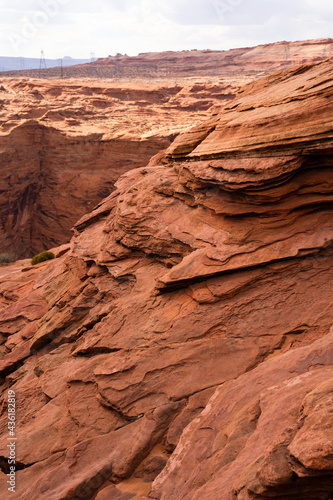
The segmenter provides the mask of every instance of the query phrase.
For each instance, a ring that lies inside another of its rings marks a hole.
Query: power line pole
[[[63,78],[64,74],[63,76],[63,60],[61,59],[59,59],[60,71],[61,78]]]
[[[95,74],[96,74],[97,71],[94,62],[95,64],[96,60],[95,54],[96,53],[92,52],[90,54],[90,75]]]
[[[284,64],[287,68],[291,63],[290,52],[290,49],[289,44],[285,46],[284,53]]]
[[[46,64],[44,52],[45,51],[41,50],[40,62],[40,66],[39,69],[47,69]]]
[[[117,53],[115,57],[114,74],[114,75],[116,78],[120,77],[121,70],[120,63],[120,59],[119,59],[121,55],[120,53]]]
[[[44,52],[45,51],[41,50],[40,60],[39,71],[39,76],[41,76],[41,73],[43,69],[47,69],[46,66],[46,64]]]

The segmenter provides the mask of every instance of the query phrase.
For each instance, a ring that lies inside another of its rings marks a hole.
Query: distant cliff
[[[33,77],[56,78],[60,76],[78,78],[86,77],[101,78],[162,78],[200,76],[224,76],[240,74],[268,74],[278,70],[293,67],[301,64],[319,62],[333,57],[333,38],[294,42],[278,42],[265,45],[221,51],[213,50],[192,50],[173,52],[142,53],[137,56],[130,56],[119,54],[100,59],[92,63],[62,69],[56,68],[46,70],[15,73],[8,73],[13,76],[20,75]]]

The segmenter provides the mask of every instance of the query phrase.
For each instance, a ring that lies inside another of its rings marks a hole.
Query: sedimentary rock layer
[[[191,80],[177,84],[167,82],[155,84],[141,82],[118,84],[107,82],[45,82],[39,80],[3,79],[0,91],[0,253],[7,252],[23,257],[33,256],[46,248],[67,242],[72,235],[71,228],[78,219],[114,190],[114,184],[120,175],[130,169],[146,165],[152,156],[160,150],[168,147],[175,136],[190,123],[202,120],[212,107],[228,102],[239,85],[233,81],[209,83]]]
[[[330,499],[333,487],[332,394],[333,368],[332,334],[333,192],[332,63],[327,62],[277,74],[246,86],[238,99],[203,124],[179,136],[173,144],[149,166],[127,172],[117,181],[117,190],[77,223],[70,245],[56,250],[57,259],[32,267],[25,261],[0,268],[0,281],[3,391],[0,442],[2,471],[0,500],[6,499],[7,389],[15,390],[17,406],[17,490],[13,500],[137,498],[155,500]]]

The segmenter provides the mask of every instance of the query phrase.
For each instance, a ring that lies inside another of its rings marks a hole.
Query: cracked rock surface
[[[15,500],[64,499],[234,500],[279,498],[287,500],[328,500],[333,494],[332,386],[333,376],[333,306],[332,302],[333,254],[333,191],[332,62],[325,62],[275,74],[245,86],[238,98],[213,117],[183,134],[150,165],[125,173],[116,184],[117,190],[77,222],[70,244],[55,250],[57,259],[31,267],[26,260],[0,267],[0,320],[2,393],[0,427],[1,500],[6,500],[7,389],[15,390],[17,403],[17,493],[10,496]]]

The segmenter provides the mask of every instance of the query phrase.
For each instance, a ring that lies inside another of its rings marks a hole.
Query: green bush
[[[54,253],[47,251],[45,251],[33,257],[31,261],[31,265],[35,265],[44,261],[51,260],[49,259],[54,259],[55,257]]]
[[[1,253],[0,256],[0,264],[7,263],[15,262],[17,259],[16,255],[8,253]]]

